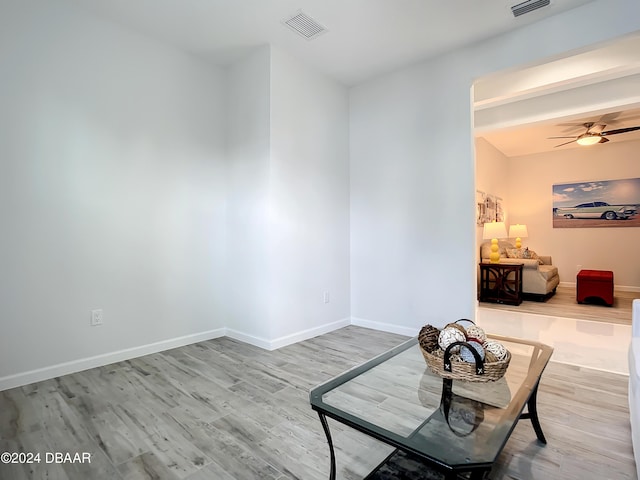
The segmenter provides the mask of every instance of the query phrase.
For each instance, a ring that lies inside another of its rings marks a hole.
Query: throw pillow
[[[522,249],[513,248],[509,248],[505,250],[508,258],[520,259],[524,258]]]
[[[532,249],[531,251],[528,247],[524,249],[511,248],[506,250],[507,256],[508,258],[521,259],[532,259],[537,260],[539,264],[543,264],[538,255]]]
[[[539,257],[535,251],[531,250],[530,251],[528,247],[524,250],[522,259],[523,258],[533,259],[537,260],[539,264],[543,264],[542,259],[541,261]]]

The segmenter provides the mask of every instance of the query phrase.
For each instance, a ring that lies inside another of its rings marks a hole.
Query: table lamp
[[[491,246],[490,263],[499,263],[500,256],[499,251],[498,242],[498,238],[507,238],[507,232],[506,227],[504,222],[492,222],[490,223],[485,223],[483,227],[483,239],[488,240],[486,239],[491,239]]]
[[[516,238],[515,245],[518,249],[522,247],[521,238],[524,237],[528,237],[528,233],[526,225],[517,224],[509,226],[509,238]]]

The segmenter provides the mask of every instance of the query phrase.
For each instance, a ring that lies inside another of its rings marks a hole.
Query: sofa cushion
[[[547,281],[557,275],[558,275],[558,268],[552,265],[539,265],[538,270],[539,272],[543,277]]]
[[[500,257],[505,258],[507,257],[506,249],[510,248],[514,248],[513,245],[508,242],[504,241],[499,241],[498,244]],[[490,258],[491,250],[491,242],[484,242],[481,246],[481,259],[486,259]]]

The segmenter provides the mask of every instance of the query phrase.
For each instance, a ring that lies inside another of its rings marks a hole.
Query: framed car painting
[[[553,228],[626,227],[640,227],[640,219],[638,212],[640,205],[640,178],[594,181],[553,185]]]

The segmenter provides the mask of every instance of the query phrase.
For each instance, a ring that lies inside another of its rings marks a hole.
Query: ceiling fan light
[[[584,134],[577,138],[576,142],[580,145],[584,146],[588,146],[596,144],[601,142],[602,141],[602,137],[600,135],[587,133],[588,134]]]

